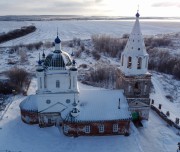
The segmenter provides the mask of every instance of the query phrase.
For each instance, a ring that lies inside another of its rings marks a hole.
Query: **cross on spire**
[[[58,35],[58,26],[57,28],[57,37]]]

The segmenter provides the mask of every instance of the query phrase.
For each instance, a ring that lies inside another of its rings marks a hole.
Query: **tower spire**
[[[140,13],[139,15],[139,10],[137,10],[136,17],[136,19],[131,33],[128,40],[125,48],[123,52],[122,51],[121,62],[121,70],[127,75],[132,75],[145,74],[147,71],[148,55],[145,47],[144,40],[142,35],[140,26],[139,19]]]

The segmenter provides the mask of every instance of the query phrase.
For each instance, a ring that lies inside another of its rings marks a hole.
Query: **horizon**
[[[13,2],[10,0],[1,0],[0,3],[1,8],[0,12],[1,16],[18,16],[47,15],[67,15],[82,16],[101,16],[120,17],[118,16],[125,17],[134,17],[135,13],[139,10],[141,16],[146,17],[180,17],[180,13],[179,10],[180,6],[180,2],[177,0],[165,0],[167,1],[161,0],[146,0],[146,3],[142,0],[133,0],[135,1],[127,0],[126,1],[120,0],[119,1],[113,0],[110,1],[106,0],[67,0],[69,1],[61,0],[44,0],[42,4],[42,0],[25,0],[27,1],[21,0],[13,0]],[[16,4],[18,5],[13,5]]]

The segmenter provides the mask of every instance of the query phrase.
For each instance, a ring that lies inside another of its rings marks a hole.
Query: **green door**
[[[139,113],[137,112],[133,112],[132,115],[132,120],[138,120],[139,118]]]

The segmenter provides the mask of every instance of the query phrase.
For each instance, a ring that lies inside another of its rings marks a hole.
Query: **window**
[[[48,124],[51,124],[52,123],[50,117],[48,120]]]
[[[51,100],[47,99],[49,100],[46,100],[46,103],[49,104],[51,103]]]
[[[135,89],[139,89],[139,84],[140,83],[136,82],[134,87]]]
[[[45,75],[44,80],[44,88],[48,87],[46,85],[46,81],[47,79]]]
[[[149,67],[148,66],[148,57],[146,57],[146,63],[145,68]]]
[[[137,65],[137,69],[141,69],[142,63],[142,58],[140,56],[138,59]]]
[[[144,89],[144,93],[148,92],[147,91],[147,83],[145,83]]]
[[[85,133],[90,133],[90,126],[85,126]]]
[[[129,94],[131,91],[131,86],[129,84],[128,89]]]
[[[113,124],[113,132],[118,132],[118,124]]]
[[[42,78],[40,76],[40,88],[42,88]]]
[[[66,125],[64,125],[64,132],[67,133],[68,133],[69,127]]]
[[[104,125],[99,125],[99,132],[102,133],[104,132]]]
[[[70,99],[66,99],[66,103],[70,103],[71,102]]]
[[[75,88],[75,77],[73,77],[73,88]]]
[[[124,58],[124,55],[122,55],[122,62],[121,63],[123,67]]]
[[[128,61],[127,68],[131,68],[132,66],[132,57],[128,57]]]
[[[56,80],[56,88],[60,88],[60,81],[58,80]]]

